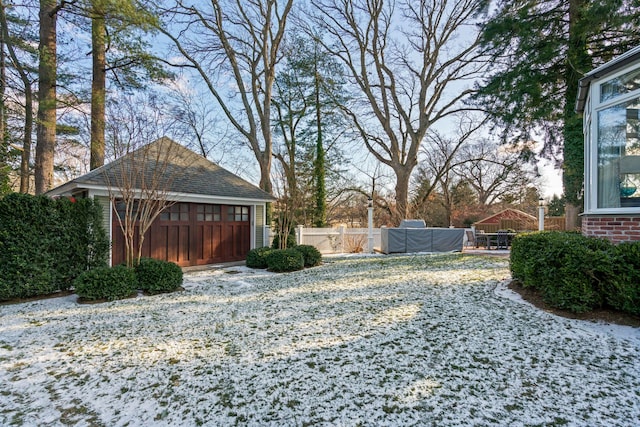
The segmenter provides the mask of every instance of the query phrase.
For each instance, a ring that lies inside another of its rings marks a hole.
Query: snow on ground
[[[79,305],[74,296],[0,307],[0,425],[55,426],[243,425],[258,426],[346,425],[524,426],[543,425],[595,426],[632,426],[640,424],[640,331],[561,318],[531,307],[502,285],[509,276],[507,259],[462,255],[418,255],[328,258],[323,266],[285,275],[239,267],[189,273],[185,277],[185,291],[92,305]]]

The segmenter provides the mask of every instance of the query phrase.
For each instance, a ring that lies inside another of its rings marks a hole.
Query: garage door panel
[[[181,266],[198,265],[241,260],[245,259],[250,247],[250,225],[249,221],[230,221],[225,214],[211,217],[213,220],[199,221],[198,212],[202,213],[202,208],[198,211],[198,204],[189,204],[188,217],[184,215],[186,202],[170,209],[180,211],[178,216],[167,215],[159,217],[150,228],[145,238],[143,248],[143,255],[174,262]],[[114,264],[124,261],[124,237],[117,223],[113,228],[113,255]],[[227,206],[223,206],[219,209],[213,210],[207,208],[206,212],[227,212]],[[246,216],[247,209],[243,208],[242,214]],[[175,221],[170,218],[179,218]]]

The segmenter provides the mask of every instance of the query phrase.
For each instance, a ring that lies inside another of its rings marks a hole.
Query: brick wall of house
[[[582,220],[582,233],[587,236],[606,238],[615,243],[630,241],[636,241],[640,240],[640,216],[620,215],[618,216],[584,216]]]

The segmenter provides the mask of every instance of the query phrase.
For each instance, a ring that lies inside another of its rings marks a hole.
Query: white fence
[[[318,249],[322,254],[368,252],[368,238],[369,232],[368,228],[349,228],[342,226],[335,228],[306,228],[302,226],[296,227],[296,239],[298,244],[312,245]],[[372,231],[374,248],[381,248],[381,235],[380,228],[373,228]],[[272,242],[273,237],[273,233],[269,230],[269,239],[264,241]]]

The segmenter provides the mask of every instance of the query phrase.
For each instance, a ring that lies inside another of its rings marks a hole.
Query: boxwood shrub
[[[75,279],[74,284],[75,292],[81,299],[90,301],[101,300],[111,301],[126,298],[134,294],[137,288],[137,281],[134,269],[126,267],[125,264],[113,267],[99,267],[85,272]]]
[[[269,247],[259,247],[261,248],[256,248],[249,251],[246,258],[246,266],[252,268],[265,269],[268,267],[266,259],[267,255],[273,250]]]
[[[516,236],[513,241],[511,253],[511,270],[513,278],[518,280],[526,287],[531,287],[540,291],[545,301],[550,305],[578,313],[588,311],[605,304],[605,295],[603,291],[611,282],[616,273],[616,267],[613,254],[614,246],[607,240],[585,237],[578,233],[566,232],[539,232]]]
[[[300,252],[295,249],[276,249],[278,250],[273,250],[268,254],[266,258],[268,269],[275,272],[286,272],[300,270],[304,268],[304,258],[301,252]]]
[[[148,258],[141,258],[139,263],[135,268],[136,275],[139,289],[149,294],[155,294],[167,292],[172,292],[180,288],[183,282],[183,273],[181,268],[176,264],[172,262]]]
[[[311,267],[320,265],[322,258],[321,254],[316,247],[309,245],[299,245],[293,248],[303,254],[304,262],[304,267]]]

